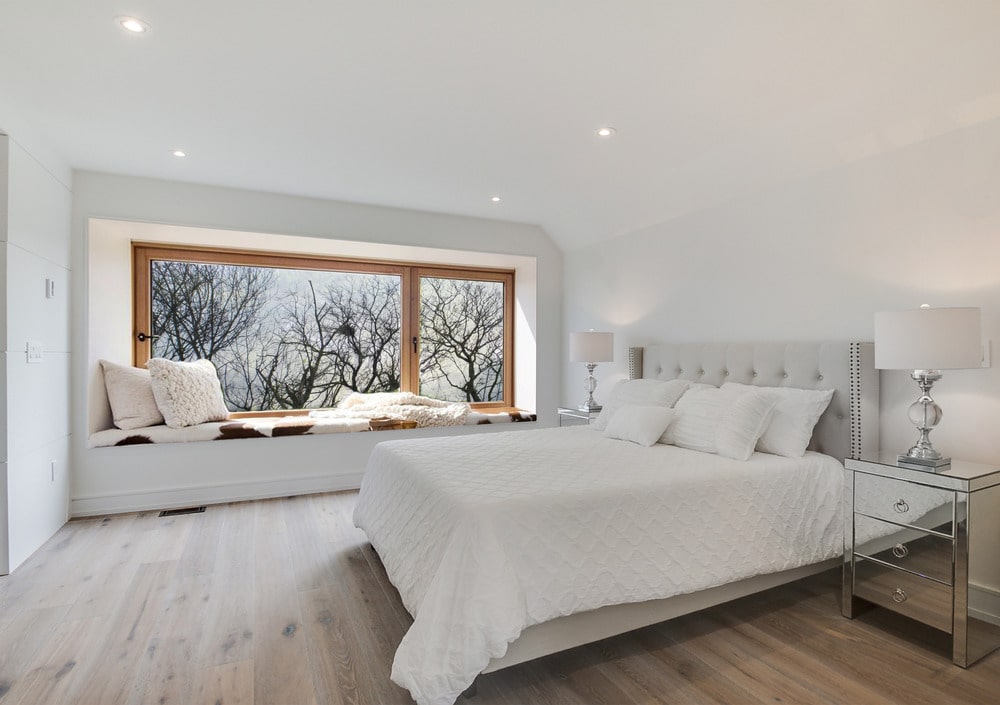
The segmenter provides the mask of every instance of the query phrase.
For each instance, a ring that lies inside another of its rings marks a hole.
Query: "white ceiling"
[[[4,0],[0,2],[0,102],[13,106],[72,167],[536,223],[544,227],[564,250],[591,244],[813,173],[1000,117],[1000,3],[996,0],[514,0],[282,0]],[[152,27],[146,35],[127,35],[113,20],[118,15],[137,15]],[[599,140],[593,131],[604,124],[618,128],[613,139]],[[188,151],[186,160],[170,156],[175,147]]]

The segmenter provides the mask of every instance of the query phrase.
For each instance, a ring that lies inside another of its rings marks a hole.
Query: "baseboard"
[[[969,584],[969,613],[978,618],[989,623],[1000,626],[1000,591],[984,586]]]
[[[207,504],[212,504],[353,489],[360,487],[363,472],[334,475],[330,474],[277,479],[273,480],[195,486],[125,493],[70,498],[70,514],[73,518]]]

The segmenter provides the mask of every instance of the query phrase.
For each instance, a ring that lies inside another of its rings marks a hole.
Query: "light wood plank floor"
[[[268,704],[408,703],[408,694],[388,681],[392,655],[410,621],[373,550],[350,520],[357,493],[347,492],[209,507],[205,514],[163,518],[145,513],[72,521],[10,577],[0,579],[0,704]],[[742,600],[479,678],[477,695],[469,705],[537,703],[824,703],[885,704],[995,703],[1000,701],[1000,654],[993,654],[967,671],[951,665],[943,635],[874,609],[852,622],[838,615],[838,574],[830,572]]]

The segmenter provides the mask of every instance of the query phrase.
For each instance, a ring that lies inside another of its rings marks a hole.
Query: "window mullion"
[[[147,251],[136,248],[133,253],[133,273],[134,277],[133,294],[134,325],[132,332],[133,364],[142,368],[151,356],[152,341],[149,337],[140,342],[138,338],[138,333],[143,332],[152,337],[150,294],[151,289],[150,268],[150,259]]]
[[[419,381],[419,277],[414,267],[405,267],[402,276],[402,329],[401,352],[402,380],[401,390],[418,393]],[[418,346],[413,346],[415,337],[418,341]]]
[[[515,396],[514,377],[515,373],[514,354],[514,274],[507,274],[504,278],[504,314],[504,390],[503,397],[505,406],[515,406]]]

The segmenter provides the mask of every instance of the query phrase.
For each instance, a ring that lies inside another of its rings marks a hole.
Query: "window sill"
[[[326,408],[312,409],[297,409],[261,411],[239,411],[230,413],[230,420],[282,417],[307,417],[314,411],[326,411]],[[469,404],[473,412],[478,412],[482,414],[496,414],[500,413],[511,414],[531,414],[514,406],[507,406],[501,403],[483,402]]]

